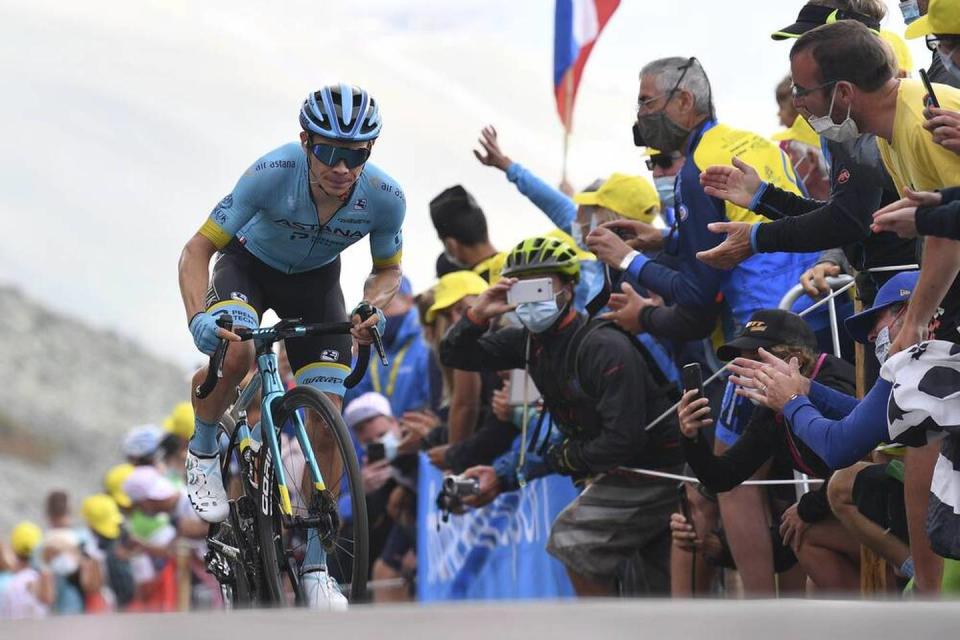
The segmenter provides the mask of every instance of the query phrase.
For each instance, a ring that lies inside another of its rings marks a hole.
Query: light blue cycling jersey
[[[239,237],[248,251],[268,265],[286,273],[297,273],[320,268],[334,261],[342,251],[368,234],[374,266],[379,268],[400,264],[402,252],[402,224],[405,213],[405,197],[397,182],[377,167],[367,162],[349,198],[325,225],[320,226],[315,204],[311,195],[306,152],[299,143],[289,143],[269,152],[250,167],[239,180],[231,193],[220,201],[199,231],[220,250],[235,236]]]

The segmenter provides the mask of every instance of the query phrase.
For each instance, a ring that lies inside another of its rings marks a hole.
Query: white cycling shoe
[[[347,599],[340,590],[337,581],[330,576],[326,569],[310,571],[301,575],[301,581],[307,606],[312,609],[327,611],[345,611],[349,608]]]
[[[228,498],[223,483],[219,455],[205,456],[198,455],[188,450],[186,460],[186,485],[188,497],[195,512],[203,520],[209,523],[223,522],[227,518],[229,511]]]

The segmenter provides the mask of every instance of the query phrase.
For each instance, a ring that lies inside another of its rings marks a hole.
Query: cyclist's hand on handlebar
[[[194,315],[189,324],[189,328],[198,349],[206,355],[212,355],[218,346],[220,339],[226,339],[230,341],[240,341],[240,337],[232,332],[217,326],[215,316],[205,311]]]
[[[351,334],[358,344],[363,345],[369,345],[373,343],[373,338],[370,331],[373,327],[377,328],[381,336],[383,335],[386,323],[385,317],[382,311],[376,307],[372,307],[375,313],[364,321],[355,308],[351,315],[351,321],[353,325],[351,329]]]

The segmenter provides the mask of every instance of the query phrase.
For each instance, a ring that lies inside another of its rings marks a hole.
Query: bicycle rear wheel
[[[265,445],[260,450],[261,504],[260,512],[264,524],[261,528],[261,549],[266,579],[282,604],[300,604],[302,600],[298,571],[292,568],[301,566],[308,537],[314,534],[324,541],[328,571],[338,582],[351,603],[365,600],[368,569],[368,529],[365,496],[353,442],[338,410],[324,394],[309,387],[297,387],[284,395],[273,407],[273,418],[278,434],[295,433],[293,425],[297,415],[306,423],[308,416],[321,428],[319,434],[324,441],[331,443],[328,464],[318,457],[327,492],[318,492],[313,486],[296,437],[281,439],[281,462],[289,490],[294,519],[316,519],[319,514],[328,514],[327,525],[284,528],[269,447]],[[289,582],[289,590],[285,589],[284,576]]]

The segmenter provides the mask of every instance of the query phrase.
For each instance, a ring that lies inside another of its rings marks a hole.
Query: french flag
[[[604,27],[619,5],[620,0],[556,0],[555,12],[554,86],[558,112],[567,132],[571,131],[573,106],[584,67],[594,45]]]

